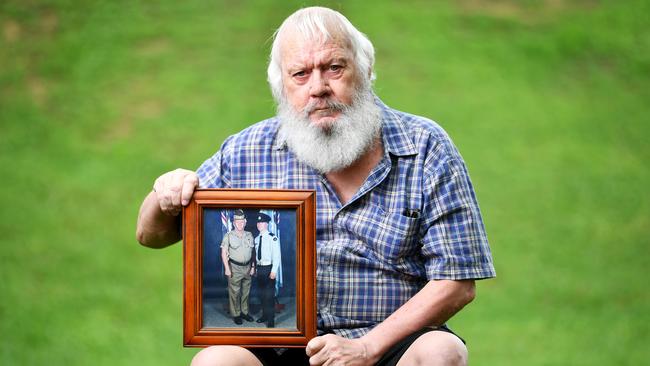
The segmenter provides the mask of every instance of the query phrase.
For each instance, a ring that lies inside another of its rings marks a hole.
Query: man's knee
[[[467,349],[461,340],[453,334],[441,331],[433,331],[424,334],[417,339],[407,350],[400,360],[397,366],[410,365],[426,365],[463,366],[467,365],[468,354]]]
[[[190,366],[261,366],[261,364],[257,358],[249,351],[244,348],[235,346],[213,346],[204,349],[197,353],[192,360]]]

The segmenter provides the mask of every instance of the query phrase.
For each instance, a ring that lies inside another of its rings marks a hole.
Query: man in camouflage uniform
[[[233,221],[235,228],[224,235],[221,245],[221,256],[225,270],[225,274],[228,279],[229,307],[235,323],[239,325],[242,324],[242,319],[249,321],[253,321],[253,319],[249,314],[248,302],[251,284],[251,277],[254,272],[254,256],[253,258],[254,245],[252,233],[243,230],[246,224],[246,219],[242,210],[238,209],[234,213]]]

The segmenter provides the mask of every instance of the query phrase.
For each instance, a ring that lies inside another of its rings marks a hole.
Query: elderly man
[[[224,273],[228,280],[229,307],[231,315],[235,324],[240,325],[243,323],[242,319],[249,321],[255,320],[249,315],[249,297],[251,285],[251,277],[254,272],[253,262],[255,258],[253,256],[255,247],[252,233],[244,230],[246,223],[246,218],[242,209],[238,209],[234,211],[233,218],[234,229],[226,233],[223,237],[221,245],[221,257],[224,268]]]
[[[374,53],[372,43],[342,15],[330,9],[316,7],[299,10],[286,19],[275,35],[268,72],[269,83],[278,105],[278,116],[254,125],[227,139],[217,153],[201,165],[196,173],[180,169],[164,174],[156,180],[153,191],[145,199],[140,212],[137,235],[140,242],[150,247],[162,247],[180,239],[178,213],[197,187],[315,189],[317,193],[317,278],[319,336],[311,340],[305,349],[278,350],[217,346],[205,349],[194,356],[193,365],[465,365],[468,352],[463,341],[446,327],[445,322],[475,297],[475,279],[494,277],[495,273],[477,202],[462,158],[445,132],[431,120],[397,111],[383,104],[372,92]]]

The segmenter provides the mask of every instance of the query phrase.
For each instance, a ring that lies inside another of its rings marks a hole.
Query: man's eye
[[[329,71],[338,71],[343,68],[342,67],[341,65],[330,65],[329,69],[331,70]]]
[[[306,72],[304,71],[298,71],[293,74],[293,77],[304,77],[306,74]]]

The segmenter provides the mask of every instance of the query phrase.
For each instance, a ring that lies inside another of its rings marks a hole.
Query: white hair
[[[374,47],[368,38],[353,26],[347,18],[337,11],[322,7],[307,7],[299,10],[290,15],[275,32],[267,71],[269,84],[274,97],[279,102],[283,93],[283,89],[280,46],[288,30],[296,31],[298,35],[307,40],[313,40],[325,43],[333,40],[340,42],[354,54],[354,64],[364,84],[370,84],[376,77],[373,69],[374,61]]]

